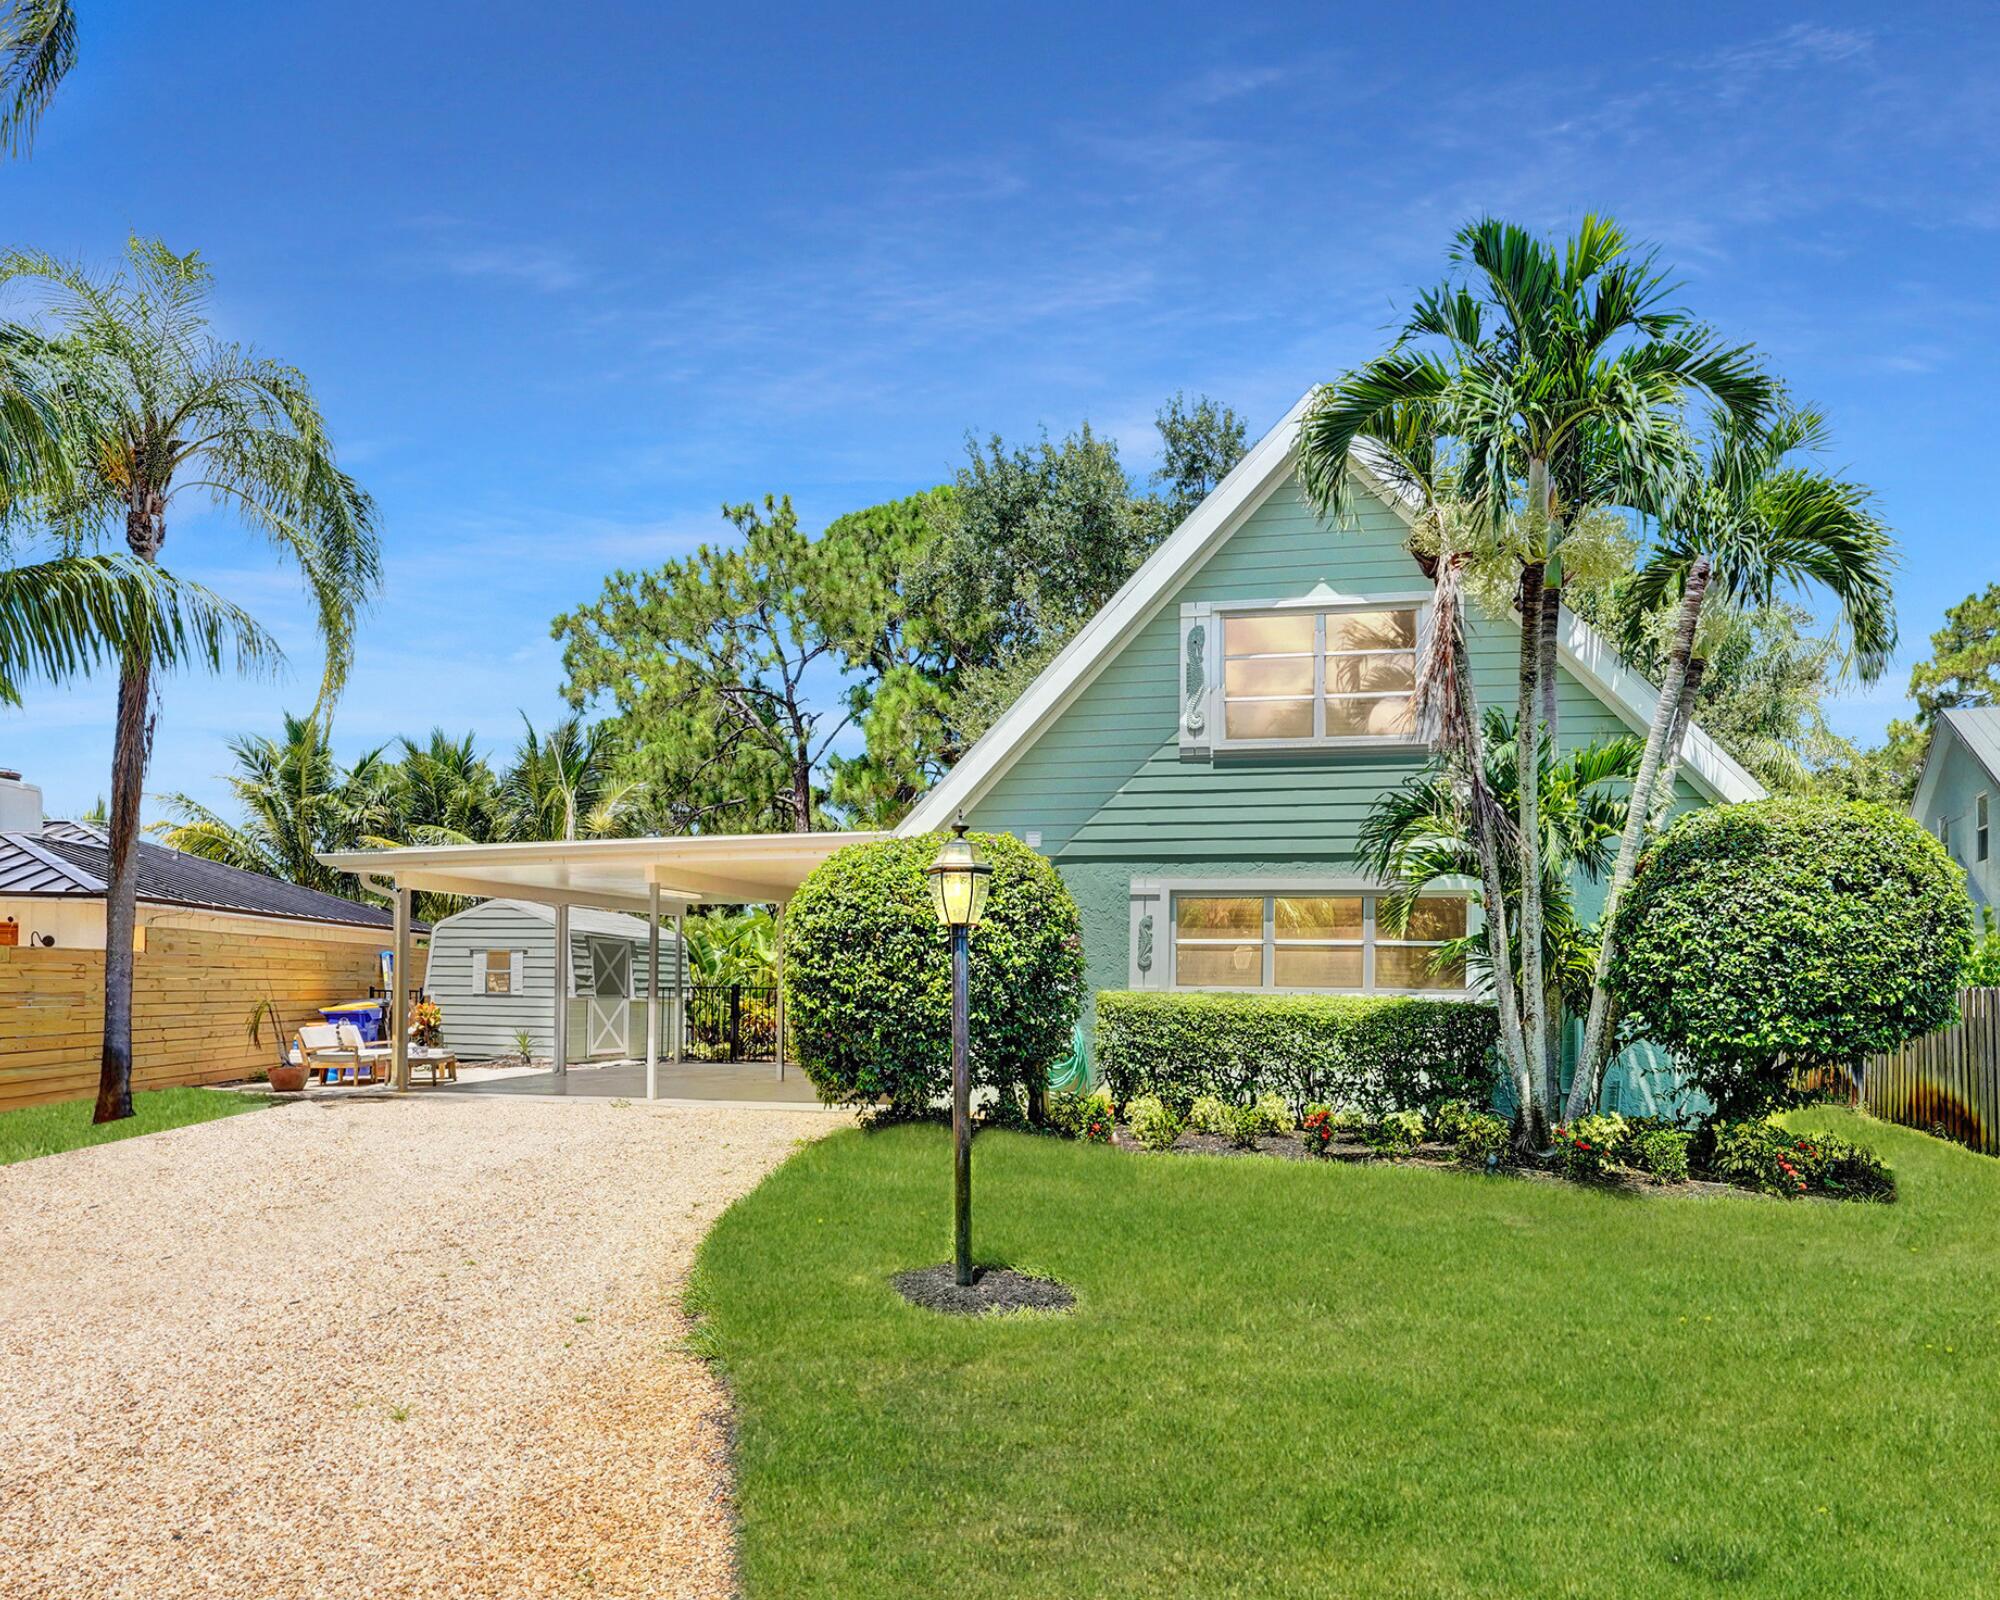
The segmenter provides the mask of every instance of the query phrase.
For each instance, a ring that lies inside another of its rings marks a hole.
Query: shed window
[[[1975,800],[1975,858],[1982,863],[1988,859],[1990,842],[1989,819],[1989,794],[1983,791]]]
[[[1372,992],[1465,992],[1467,978],[1461,961],[1438,965],[1437,949],[1467,931],[1468,903],[1463,896],[1425,896],[1398,935],[1377,926],[1377,896],[1365,893],[1242,893],[1178,892],[1173,896],[1174,987]]]
[[[1404,742],[1413,738],[1418,615],[1416,606],[1391,606],[1228,614],[1223,619],[1223,743],[1260,746],[1369,740]]]
[[[516,950],[488,949],[474,952],[475,976],[478,992],[490,995],[507,995],[521,992],[521,978],[520,973],[522,952]]]

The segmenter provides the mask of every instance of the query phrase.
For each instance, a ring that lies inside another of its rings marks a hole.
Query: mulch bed
[[[1059,1282],[1000,1267],[974,1267],[972,1285],[959,1286],[952,1263],[898,1273],[892,1281],[897,1290],[913,1304],[947,1314],[978,1315],[1026,1310],[1061,1311],[1074,1306],[1075,1294]]]
[[[1224,1136],[1186,1132],[1166,1151],[1149,1151],[1122,1125],[1114,1129],[1114,1146],[1146,1155],[1260,1156],[1294,1160],[1324,1160],[1354,1163],[1379,1162],[1476,1172],[1459,1164],[1447,1145],[1424,1145],[1408,1156],[1388,1155],[1362,1143],[1334,1142],[1323,1157],[1316,1157],[1295,1132],[1260,1138],[1253,1148],[1240,1147]],[[1740,1187],[1712,1179],[1693,1178],[1677,1183],[1657,1184],[1631,1175],[1613,1174],[1589,1185],[1594,1188],[1643,1195],[1706,1195],[1750,1193]],[[1530,1181],[1567,1184],[1571,1181],[1557,1174],[1527,1166],[1500,1167],[1495,1175]]]

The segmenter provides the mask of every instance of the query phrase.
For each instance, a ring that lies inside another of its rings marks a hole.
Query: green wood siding
[[[1040,834],[1041,848],[1065,867],[1087,861],[1292,860],[1325,868],[1351,866],[1358,827],[1378,794],[1424,767],[1424,752],[1359,748],[1182,760],[1178,743],[1179,606],[1190,601],[1240,602],[1300,598],[1321,584],[1350,595],[1409,594],[1427,587],[1423,573],[1406,551],[1404,524],[1386,508],[1368,499],[1354,529],[1335,531],[1316,518],[1288,479],[1247,519],[974,807],[972,821],[982,829]],[[1482,700],[1512,707],[1519,632],[1509,623],[1478,618],[1468,639]],[[1559,687],[1560,737],[1566,749],[1629,730],[1617,714],[1565,670]]]

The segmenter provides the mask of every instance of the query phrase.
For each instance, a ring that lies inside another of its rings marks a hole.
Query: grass
[[[1079,1294],[1074,1313],[952,1320],[904,1304],[887,1284],[891,1272],[948,1257],[949,1146],[932,1127],[842,1133],[805,1149],[725,1215],[702,1248],[692,1293],[699,1349],[716,1357],[737,1399],[741,1564],[748,1596],[1244,1596],[1967,1595],[1996,1592],[1991,1553],[2000,1538],[2000,1161],[1843,1112],[1803,1116],[1874,1146],[1894,1164],[1903,1198],[1889,1207],[1723,1197],[1640,1197],[1420,1168],[1131,1154],[1000,1133],[977,1140],[974,1223],[978,1258],[1057,1276]]]
[[[269,1097],[196,1088],[179,1087],[135,1093],[135,1116],[105,1125],[92,1125],[93,1099],[81,1099],[0,1112],[0,1165],[218,1119],[271,1104]]]

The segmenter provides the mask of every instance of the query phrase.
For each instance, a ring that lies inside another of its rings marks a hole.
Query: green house
[[[1410,694],[1433,586],[1408,546],[1411,514],[1392,487],[1373,477],[1349,525],[1336,526],[1312,512],[1295,477],[1294,449],[1303,398],[1148,560],[905,821],[902,832],[944,827],[962,810],[974,829],[1013,833],[1054,860],[1080,906],[1090,989],[1256,988],[1357,993],[1464,992],[1462,979],[1433,973],[1425,947],[1467,928],[1464,891],[1440,894],[1396,940],[1377,930],[1376,889],[1357,856],[1358,830],[1377,796],[1425,767],[1429,753],[1413,735]],[[1579,618],[1562,619],[1559,739],[1565,748],[1648,727],[1658,693]],[[1684,806],[1758,798],[1759,784],[1697,727],[1690,731],[1677,802]],[[1511,708],[1516,691],[1517,621],[1476,618],[1469,643],[1482,701]],[[1651,1110],[1664,1065],[1642,1050],[1629,1052],[1606,1078],[1606,1103]],[[1579,884],[1579,911],[1595,916],[1602,890]]]

